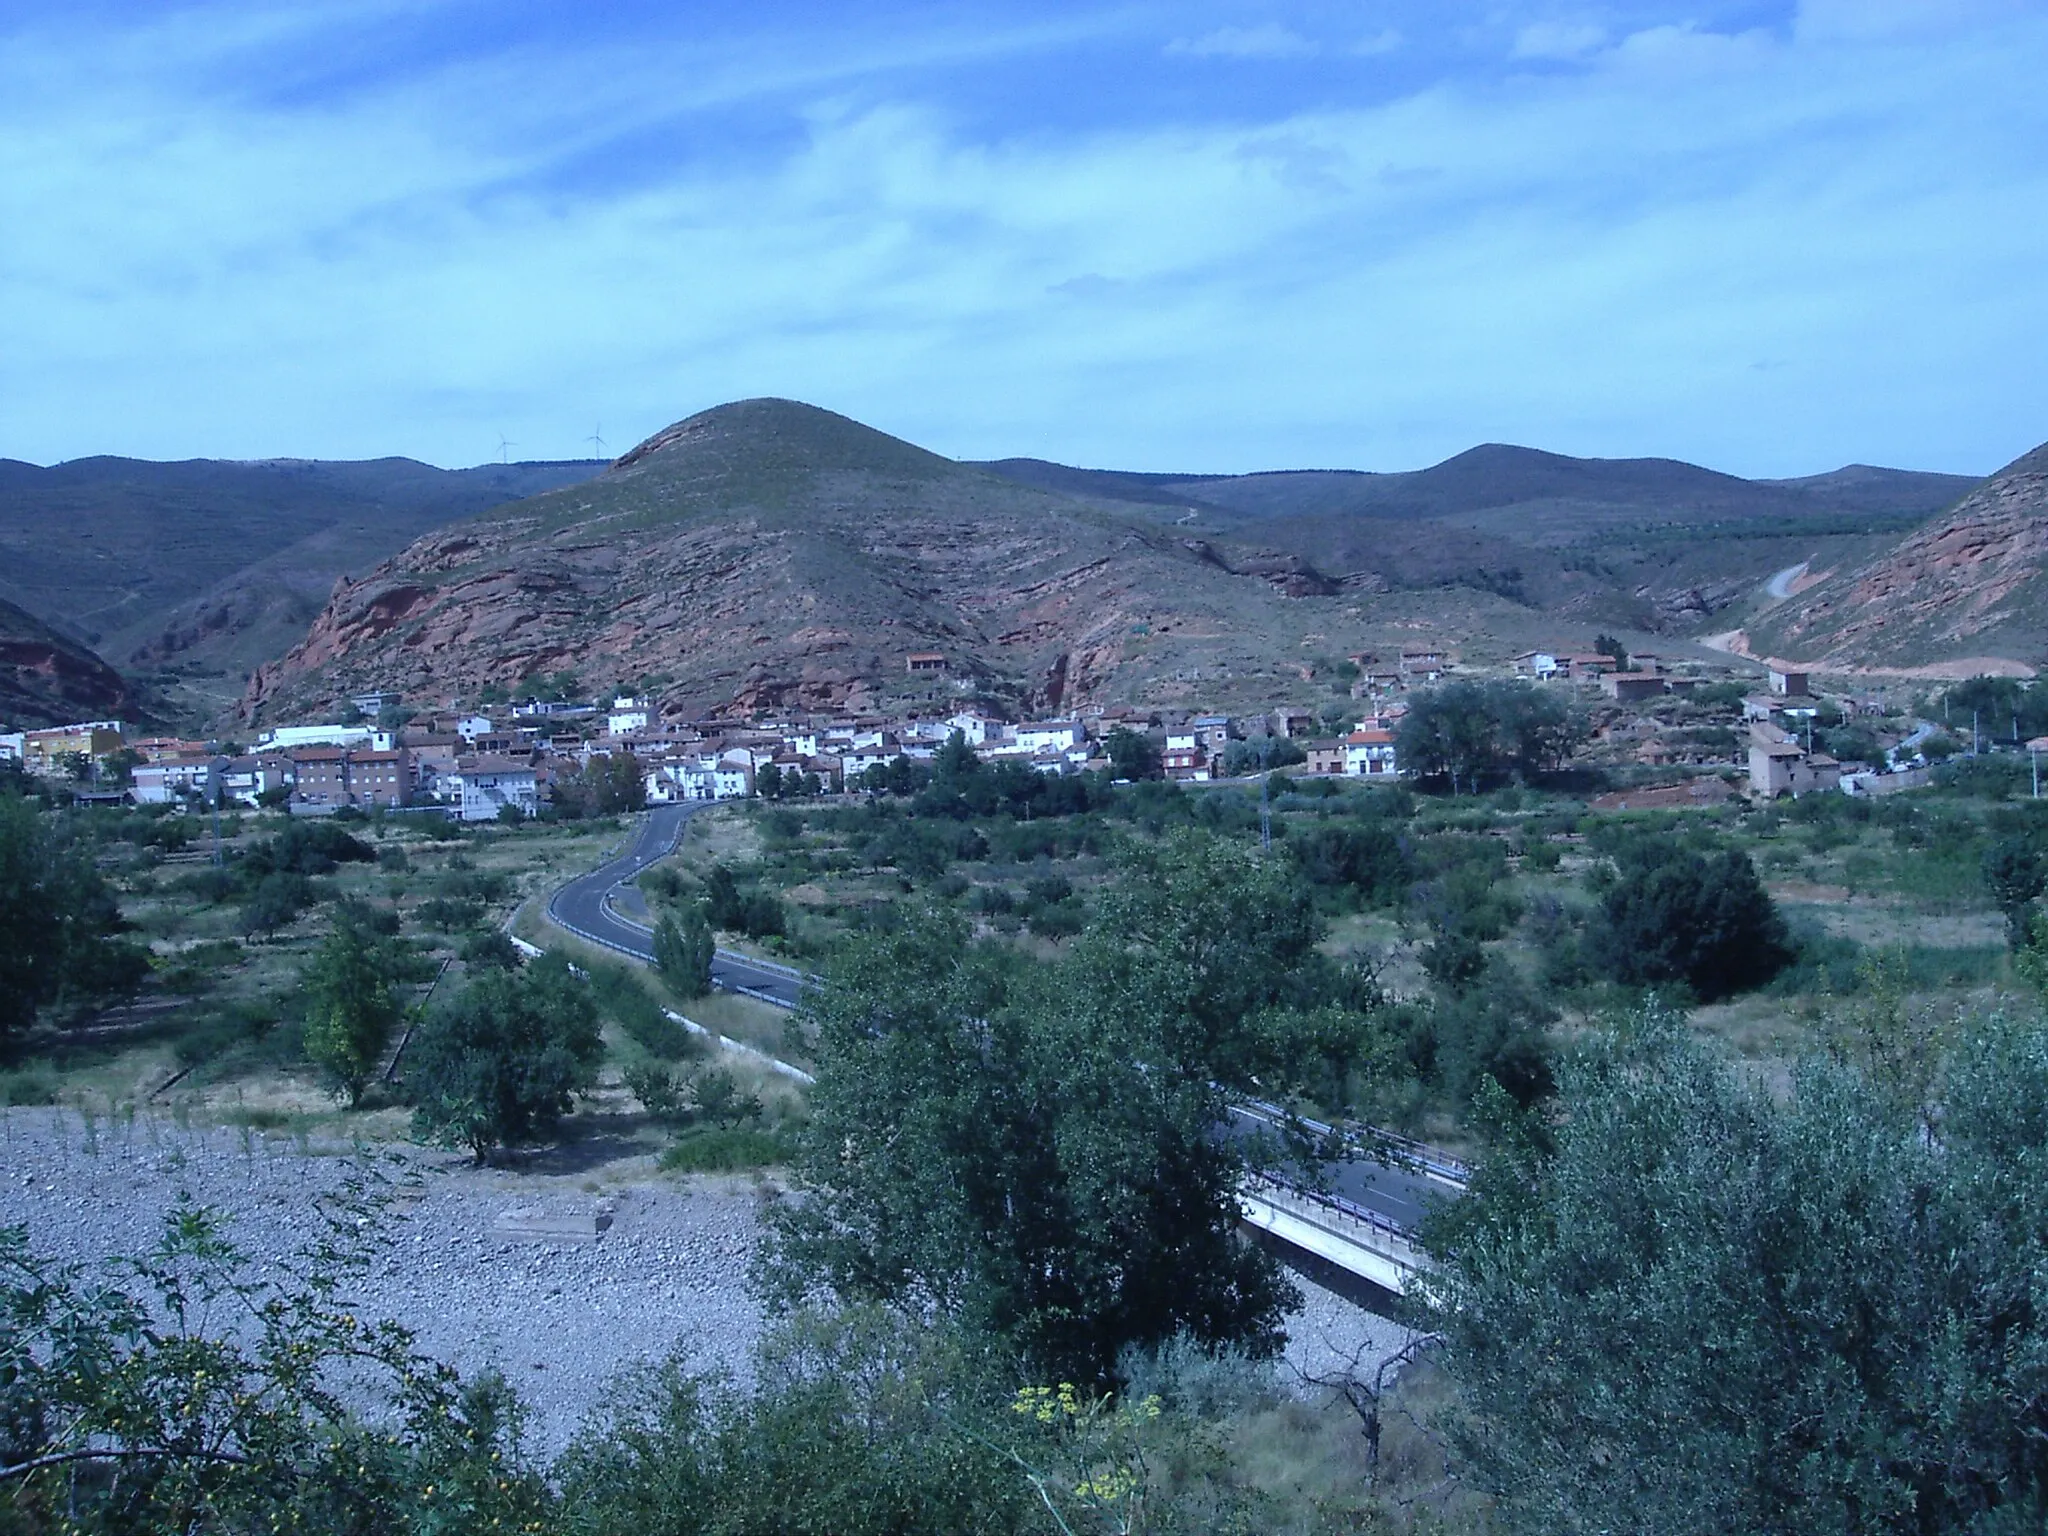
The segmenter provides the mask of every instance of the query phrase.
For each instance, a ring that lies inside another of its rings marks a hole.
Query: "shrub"
[[[1794,954],[1783,922],[1746,852],[1734,848],[1709,856],[1662,841],[1640,844],[1627,854],[1620,876],[1603,900],[1605,927],[1593,937],[1596,956],[1611,976],[1629,985],[1654,985],[1682,982],[1704,1001],[1713,1001],[1767,982],[1790,962]]]
[[[680,1133],[660,1157],[660,1167],[671,1172],[714,1173],[740,1172],[787,1162],[794,1151],[788,1139],[775,1132],[752,1126],[725,1126],[708,1125],[692,1127]]]
[[[475,977],[450,1007],[429,1019],[416,1036],[406,1080],[415,1102],[415,1126],[421,1133],[443,1143],[469,1147],[480,1164],[499,1147],[529,1142],[549,1132],[571,1106],[575,1094],[591,1086],[603,1051],[592,987],[575,978],[559,956],[544,956],[519,972],[491,971]]]

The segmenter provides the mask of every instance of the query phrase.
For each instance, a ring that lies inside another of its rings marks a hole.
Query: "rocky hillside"
[[[1749,649],[1833,668],[1923,667],[1968,672],[1996,662],[2038,669],[2048,658],[2048,445],[2042,445],[1988,479],[1945,512],[1869,560],[1841,568],[1749,628]]]
[[[256,663],[276,657],[303,635],[339,576],[366,571],[431,528],[496,505],[591,477],[600,464],[502,464],[452,472],[399,457],[354,463],[301,460],[155,462],[98,456],[47,467],[0,459],[0,599],[11,601],[162,695],[176,712],[195,722],[234,704]]]
[[[755,400],[710,410],[656,434],[593,480],[434,530],[360,580],[341,582],[299,645],[255,675],[241,708],[251,720],[323,708],[345,693],[379,685],[431,700],[572,670],[589,687],[646,684],[675,716],[724,707],[860,707],[902,694],[976,693],[1018,708],[1053,709],[1091,702],[1330,698],[1336,660],[1425,641],[1479,656],[1590,636],[1596,627],[1680,634],[1715,611],[1699,571],[1731,602],[1779,567],[1828,543],[1895,535],[1906,504],[1954,495],[1942,479],[1880,471],[1869,494],[1735,479],[1667,461],[1589,462],[1518,449],[1483,449],[1411,476],[1325,472],[1199,479],[1075,470],[1031,461],[959,464],[826,411],[788,401]],[[909,677],[907,656],[929,650],[947,657],[947,678]]]
[[[38,728],[89,718],[117,718],[130,713],[136,701],[122,676],[91,651],[68,640],[14,604],[0,601],[0,723],[13,730]]]
[[[244,704],[251,718],[316,707],[357,686],[390,685],[421,699],[568,670],[594,687],[649,680],[673,714],[725,706],[863,706],[896,692],[964,687],[1026,707],[1051,709],[1171,681],[1176,669],[1269,667],[1326,613],[1286,610],[1298,593],[1324,594],[1331,584],[1282,553],[1216,546],[1098,503],[1022,485],[945,459],[831,413],[787,401],[757,400],[714,409],[672,426],[622,457],[600,478],[434,532],[360,581],[341,584],[301,644],[255,676]],[[948,679],[910,678],[907,656],[932,650],[948,658]]]

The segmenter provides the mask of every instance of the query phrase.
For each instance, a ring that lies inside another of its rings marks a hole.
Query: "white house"
[[[375,750],[391,750],[393,734],[368,727],[331,724],[280,727],[267,732],[257,743],[259,749],[280,751],[309,746],[369,747]]]
[[[841,755],[842,772],[847,783],[852,786],[870,767],[886,766],[904,755],[891,739],[882,743],[854,748]]]
[[[537,771],[530,765],[503,758],[478,758],[461,762],[453,775],[443,775],[440,784],[443,792],[457,797],[460,819],[466,822],[495,821],[505,805],[515,805],[524,815],[533,816],[538,808]]]
[[[1068,748],[1085,745],[1085,730],[1079,721],[1059,721],[1017,725],[1010,743],[1018,752],[1034,755],[1045,748],[1063,752]]]
[[[650,721],[650,711],[646,701],[632,696],[621,695],[614,698],[607,716],[607,732],[614,737],[623,736],[648,729]]]
[[[970,746],[978,748],[1003,740],[1006,730],[1004,723],[974,712],[969,711],[955,714],[946,723],[950,730],[958,730]]]
[[[649,770],[645,780],[650,803],[705,802],[749,797],[753,791],[753,775],[749,763],[742,757],[732,756],[723,762],[701,757],[673,759],[657,764]]]
[[[133,797],[138,804],[169,804],[177,802],[188,794],[206,797],[212,793],[212,759],[201,758],[176,760],[136,766],[132,774]]]
[[[1394,778],[1398,772],[1393,734],[1383,729],[1362,729],[1351,733],[1345,740],[1344,772],[1348,775]]]
[[[455,724],[455,733],[466,742],[472,742],[481,736],[491,734],[494,730],[493,721],[488,717],[476,714],[471,714],[458,719]]]

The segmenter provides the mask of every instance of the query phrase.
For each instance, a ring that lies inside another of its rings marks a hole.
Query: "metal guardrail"
[[[1303,1116],[1291,1115],[1285,1108],[1269,1101],[1243,1100],[1233,1107],[1276,1128],[1293,1122],[1320,1136],[1334,1138],[1364,1155],[1385,1155],[1397,1162],[1461,1188],[1468,1186],[1471,1174],[1469,1166],[1420,1141],[1370,1125],[1338,1127]]]
[[[806,985],[818,984],[819,978],[798,968],[760,959],[744,953],[720,948],[715,951],[716,957],[731,963],[740,964],[781,976]]]

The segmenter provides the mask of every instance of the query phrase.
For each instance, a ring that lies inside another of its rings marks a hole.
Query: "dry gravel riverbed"
[[[368,1272],[348,1285],[349,1302],[365,1316],[395,1318],[415,1330],[421,1349],[466,1371],[495,1365],[532,1406],[531,1445],[546,1456],[558,1452],[619,1372],[680,1350],[698,1369],[724,1369],[743,1380],[764,1319],[745,1282],[758,1227],[757,1186],[747,1177],[668,1179],[641,1165],[607,1165],[600,1193],[590,1175],[474,1169],[465,1157],[421,1148],[334,1144],[144,1117],[88,1122],[71,1110],[0,1110],[0,1226],[26,1225],[33,1250],[61,1262],[137,1254],[152,1245],[182,1195],[219,1212],[227,1234],[262,1276],[321,1237],[320,1197],[359,1180],[377,1209]],[[1314,1376],[1356,1358],[1368,1367],[1406,1341],[1399,1327],[1303,1280],[1305,1305],[1290,1323],[1289,1361]],[[588,1226],[601,1209],[610,1225],[595,1238],[561,1230]]]

